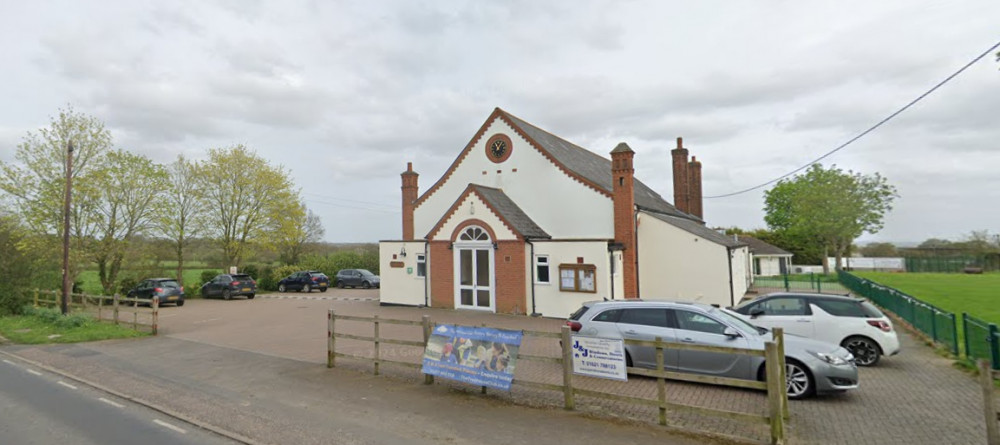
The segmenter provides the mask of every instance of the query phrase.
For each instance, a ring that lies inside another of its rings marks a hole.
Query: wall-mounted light
[[[406,256],[405,244],[401,248],[399,255],[400,257],[405,258]]]

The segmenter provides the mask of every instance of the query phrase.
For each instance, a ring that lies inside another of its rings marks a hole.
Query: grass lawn
[[[0,317],[0,335],[15,343],[25,344],[68,343],[84,342],[111,339],[143,337],[149,334],[132,330],[127,328],[93,320],[88,320],[79,326],[62,326],[37,316],[26,315],[16,316]]]
[[[894,288],[947,311],[953,312],[960,320],[962,311],[985,321],[1000,324],[1000,274],[988,274],[976,275],[951,273],[896,273],[874,272],[852,272],[858,276]]]
[[[200,276],[203,270],[211,270],[215,273],[222,273],[221,269],[186,269],[184,271],[184,283],[185,292],[188,297],[195,298],[198,296],[198,292],[202,284]],[[103,294],[102,288],[97,270],[86,270],[80,273],[81,288],[84,294],[99,295]],[[171,277],[175,277],[175,270],[168,269],[162,276]],[[157,278],[151,276],[146,278]]]

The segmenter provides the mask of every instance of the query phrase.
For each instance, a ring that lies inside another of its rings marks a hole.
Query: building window
[[[416,254],[416,261],[417,264],[416,269],[416,277],[426,277],[426,258],[424,254]]]
[[[560,290],[570,292],[581,292],[596,293],[596,266],[589,264],[559,264],[560,276]]]
[[[550,278],[549,257],[540,255],[536,257],[535,263],[536,271],[536,283],[541,284],[550,284]]]

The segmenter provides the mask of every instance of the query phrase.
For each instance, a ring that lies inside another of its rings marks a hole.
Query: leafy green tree
[[[99,197],[92,220],[95,226],[95,240],[92,259],[97,263],[101,285],[106,295],[114,292],[121,267],[131,243],[136,236],[146,233],[153,227],[155,216],[174,211],[165,207],[156,199],[168,184],[166,169],[145,157],[117,149],[106,154],[102,167],[97,174]]]
[[[179,284],[184,285],[183,278],[185,251],[192,239],[201,235],[205,229],[205,214],[206,206],[203,198],[204,194],[199,188],[196,164],[185,159],[183,155],[179,155],[177,159],[167,167],[168,182],[162,196],[162,200],[165,210],[159,214],[155,221],[157,232],[168,240],[171,245],[177,263],[176,274]]]
[[[25,231],[16,218],[11,215],[0,214],[0,315],[10,314],[19,310],[24,304],[28,303],[28,293],[33,285],[34,267],[38,258],[33,258],[33,252],[25,241],[26,237]]]
[[[853,241],[863,233],[876,233],[882,228],[884,215],[892,209],[892,203],[897,194],[895,189],[880,174],[866,175],[838,169],[835,165],[828,169],[814,163],[804,174],[781,181],[765,193],[765,220],[771,230],[794,238],[807,245],[822,249],[824,272],[829,273],[828,257],[832,251],[836,258],[835,268],[840,269],[843,256],[848,253]]]
[[[280,167],[275,167],[242,144],[226,148],[210,149],[208,160],[198,163],[196,169],[200,188],[205,200],[206,234],[217,240],[222,249],[227,265],[239,267],[243,259],[249,256],[254,247],[270,248],[276,245],[280,237],[276,235],[283,227],[288,227],[286,219],[302,218],[303,211],[298,194],[287,171]]]
[[[290,265],[298,263],[308,244],[321,241],[325,231],[318,215],[308,209],[300,218],[287,218],[283,220],[284,226],[278,233],[279,237],[277,245],[281,262]],[[303,209],[306,207],[301,205]]]
[[[860,248],[860,252],[866,257],[877,258],[895,257],[899,256],[896,246],[891,243],[883,242],[874,242]]]

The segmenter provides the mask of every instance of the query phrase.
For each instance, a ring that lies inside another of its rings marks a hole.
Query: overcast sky
[[[117,145],[167,164],[179,154],[202,160],[210,148],[242,143],[291,172],[309,208],[321,216],[329,242],[370,242],[401,237],[399,174],[410,160],[420,175],[421,194],[440,177],[496,106],[605,157],[618,142],[627,142],[636,152],[637,177],[672,202],[669,154],[679,136],[703,164],[705,196],[721,195],[757,185],[793,170],[857,135],[948,76],[1000,40],[1000,1],[947,2],[885,1],[608,1],[220,1],[0,1],[0,159],[9,162],[26,133],[46,125],[66,105],[105,121]],[[960,239],[973,230],[1000,231],[1000,64],[992,54],[910,110],[826,161],[849,170],[885,175],[901,194],[882,232],[861,240],[919,241],[932,237]],[[727,198],[705,200],[703,213],[710,226],[764,227],[762,190]]]

